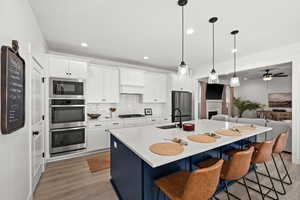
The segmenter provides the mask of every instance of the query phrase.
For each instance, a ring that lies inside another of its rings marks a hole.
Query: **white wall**
[[[37,53],[45,51],[45,43],[36,21],[35,17],[27,0],[0,0],[0,22],[1,26],[0,33],[0,45],[10,45],[12,39],[20,40],[20,46],[21,54],[26,60],[26,121],[25,127],[17,131],[10,135],[4,135],[0,134],[0,195],[0,199],[7,200],[25,200],[31,197],[31,179],[30,170],[31,166],[30,153],[30,136],[29,132],[30,128],[30,88],[30,51]]]
[[[252,69],[259,67],[262,67],[292,62],[292,96],[293,106],[292,113],[293,118],[292,122],[293,130],[293,142],[292,159],[294,163],[300,164],[300,108],[300,104],[297,102],[300,102],[300,79],[297,77],[300,73],[300,43],[294,44],[278,48],[271,49],[254,54],[238,58],[238,62],[237,63],[238,67],[238,71],[242,71]],[[221,74],[228,74],[232,72],[232,59],[227,61],[216,64],[216,70]],[[195,68],[193,77],[195,80],[207,77],[210,65]],[[198,102],[198,96],[194,99]],[[200,87],[197,84],[196,87]]]
[[[270,81],[263,81],[262,79],[246,80],[241,80],[241,83],[240,87],[236,88],[235,93],[235,97],[240,97],[245,100],[249,100],[255,102],[266,105],[268,105],[268,94],[273,93],[291,93],[292,91],[292,77],[288,76],[290,77],[278,78],[274,78]]]

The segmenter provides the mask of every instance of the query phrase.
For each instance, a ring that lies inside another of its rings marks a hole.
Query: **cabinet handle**
[[[119,125],[121,123],[111,123],[114,125]]]
[[[106,101],[106,99],[102,99],[102,101]]]
[[[153,121],[157,121],[154,119],[150,120]]]
[[[98,124],[94,126],[99,127],[103,125],[101,124]]]
[[[39,135],[39,131],[33,131],[33,135]]]

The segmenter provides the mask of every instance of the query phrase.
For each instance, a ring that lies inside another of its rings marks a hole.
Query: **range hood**
[[[141,70],[130,68],[120,68],[120,93],[123,94],[144,94],[144,90],[145,80],[144,74],[145,72]]]
[[[144,94],[144,85],[143,87],[131,86],[127,86],[123,85],[123,87],[121,84],[120,89],[120,93],[123,94]]]

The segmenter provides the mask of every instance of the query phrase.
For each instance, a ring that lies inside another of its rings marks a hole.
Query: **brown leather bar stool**
[[[172,200],[207,200],[212,197],[216,189],[219,182],[219,178],[224,160],[219,160],[218,162],[208,168],[200,169],[191,172],[187,171],[180,171],[160,178],[154,181],[155,184],[159,189],[157,193],[157,200],[159,199],[160,191],[163,191],[166,196]]]
[[[250,166],[254,149],[254,147],[251,147],[246,150],[234,150],[227,153],[230,158],[229,160],[224,161],[224,163],[222,169],[220,179],[224,180],[225,186],[225,191],[227,195],[227,199],[229,200],[231,196],[237,199],[241,199],[235,195],[229,192],[227,182],[230,181],[234,181],[238,180],[243,179],[244,184],[249,198],[250,200],[251,198],[244,176],[245,177],[249,171]],[[217,161],[219,159],[217,158],[213,158],[208,160],[205,162],[199,163],[196,165],[200,168],[206,167],[205,166],[207,165]]]
[[[278,200],[279,199],[278,194],[274,185],[273,179],[271,178],[270,177],[270,173],[267,164],[265,163],[271,160],[272,160],[273,147],[275,142],[276,137],[274,139],[263,142],[259,142],[252,145],[253,146],[255,147],[255,150],[253,154],[252,161],[253,164],[264,164],[266,170],[271,183],[272,187],[268,187],[269,189],[267,193],[263,193],[262,188],[263,187],[267,187],[263,185],[260,182],[256,168],[254,170],[257,182],[247,178],[246,180],[250,181],[250,182],[258,184],[259,188],[259,191],[252,187],[248,187],[250,186],[247,187],[259,193],[260,193],[263,200],[265,199],[265,196],[274,200]],[[276,197],[277,198],[272,198],[274,197],[267,195],[272,191],[275,193]]]
[[[288,171],[285,163],[282,157],[281,153],[285,150],[287,143],[288,138],[288,134],[289,133],[286,132],[282,133],[276,138],[275,143],[273,147],[273,150],[272,159],[279,178],[271,177],[272,179],[280,182],[282,187],[282,193],[281,191],[277,191],[279,194],[284,195],[286,194],[286,190],[284,184],[290,185],[292,184],[292,180]],[[285,175],[281,176],[280,172],[279,171],[277,163],[275,159],[274,154],[278,154],[279,156],[285,171]],[[258,174],[268,177],[269,176],[263,173],[259,172],[258,172]],[[286,178],[288,178],[288,182],[285,181]]]

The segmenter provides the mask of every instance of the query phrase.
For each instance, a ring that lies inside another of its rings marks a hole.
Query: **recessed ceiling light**
[[[88,44],[86,42],[82,42],[81,45],[83,47],[88,47]]]
[[[150,58],[148,56],[144,56],[144,59],[147,60]]]
[[[190,35],[194,34],[195,30],[192,28],[188,28],[186,31],[187,36],[188,35]]]

